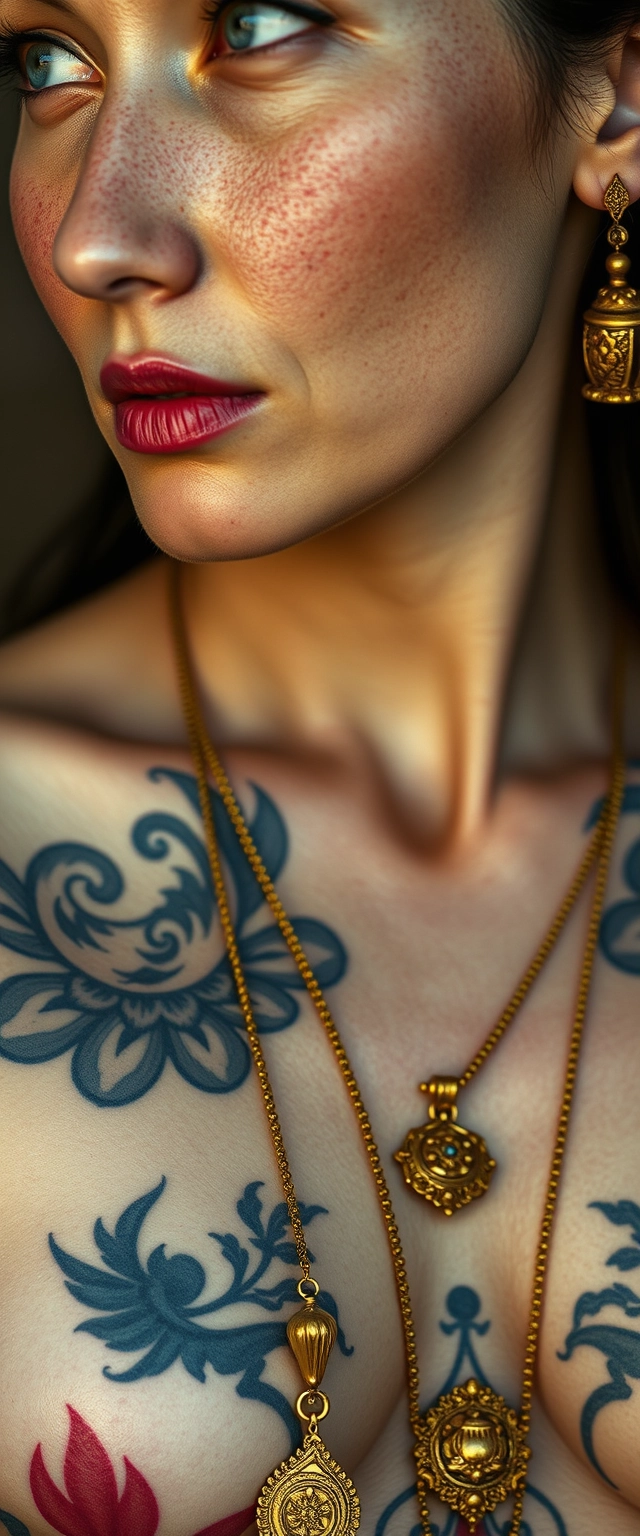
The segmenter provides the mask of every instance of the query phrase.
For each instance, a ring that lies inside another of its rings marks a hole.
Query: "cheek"
[[[16,160],[12,171],[10,189],[11,210],[15,232],[22,255],[32,280],[42,298],[46,303],[52,290],[61,286],[54,274],[52,266],[52,253],[55,236],[64,212],[64,200],[56,188],[33,179]]]
[[[56,236],[72,195],[73,188],[59,183],[53,170],[39,167],[37,175],[18,150],[12,169],[10,185],[10,200],[14,231],[29,275],[45,307],[66,342],[73,352],[77,329],[87,302],[72,294],[56,275],[53,266],[53,249]]]
[[[434,234],[425,243],[424,216],[419,199],[429,198],[418,157],[425,158],[410,134],[396,132],[393,124],[381,125],[378,113],[345,123],[343,118],[333,133],[326,125],[321,136],[313,136],[281,153],[265,174],[253,178],[250,193],[232,210],[228,226],[234,233],[234,259],[255,302],[268,319],[275,316],[286,326],[293,321],[296,335],[314,332],[319,321],[325,336],[382,323],[418,265],[418,251],[427,259]]]
[[[504,277],[499,253],[501,224],[508,235],[519,184],[531,188],[530,176],[524,176],[522,150],[496,111],[495,81],[487,82],[487,102],[476,81],[472,107],[467,96],[463,112],[441,87],[400,81],[392,110],[381,107],[381,94],[349,116],[289,145],[252,172],[225,213],[231,262],[267,326],[288,342],[304,366],[321,367],[324,358],[334,361],[338,349],[341,371],[370,365],[375,355],[385,363],[405,357],[408,345],[433,372],[434,360],[425,353],[425,334],[432,349],[446,322],[450,340],[467,333],[474,305],[487,313],[486,286]]]

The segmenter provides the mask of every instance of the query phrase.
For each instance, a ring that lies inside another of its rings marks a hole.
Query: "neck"
[[[592,510],[577,381],[571,383],[572,407],[565,407],[567,359],[572,348],[575,299],[593,230],[590,216],[574,204],[567,219],[539,332],[527,360],[507,390],[433,467],[383,503],[305,544],[249,563],[191,568],[185,582],[189,621],[204,688],[215,701],[219,738],[335,755],[362,771],[364,762],[414,840],[458,844],[476,835],[490,811],[499,763],[522,770],[547,770],[575,755],[606,752],[606,726],[598,705],[608,649],[608,610],[590,526]],[[593,626],[594,594],[602,626]]]

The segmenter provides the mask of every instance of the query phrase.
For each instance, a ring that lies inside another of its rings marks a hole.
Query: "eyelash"
[[[12,86],[22,95],[28,94],[17,84],[20,73],[18,52],[21,44],[31,37],[34,42],[42,40],[43,34],[29,34],[13,29],[7,24],[3,24],[0,28],[0,79],[3,83]]]

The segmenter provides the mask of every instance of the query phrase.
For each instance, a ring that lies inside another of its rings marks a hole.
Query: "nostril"
[[[152,281],[134,277],[125,277],[123,278],[115,279],[105,284],[105,297],[115,300],[122,300],[130,298],[141,292],[147,292],[160,289],[161,285]]]

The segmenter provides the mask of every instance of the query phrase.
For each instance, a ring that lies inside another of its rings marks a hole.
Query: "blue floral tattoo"
[[[585,1292],[579,1299],[574,1310],[573,1327],[565,1342],[565,1351],[559,1354],[560,1360],[569,1361],[578,1347],[589,1347],[603,1354],[610,1380],[593,1391],[585,1403],[581,1417],[581,1436],[585,1451],[593,1467],[612,1488],[616,1486],[601,1467],[594,1448],[594,1430],[598,1414],[612,1402],[626,1401],[632,1397],[633,1389],[628,1380],[640,1380],[640,1330],[605,1324],[583,1325],[584,1319],[597,1316],[605,1309],[614,1308],[630,1319],[640,1319],[640,1294],[617,1280],[598,1292]],[[607,1266],[625,1274],[640,1269],[640,1206],[629,1200],[623,1200],[616,1203],[593,1202],[590,1208],[600,1211],[611,1224],[631,1231],[630,1242],[617,1249],[607,1260]]]
[[[625,858],[623,868],[623,877],[632,894],[631,898],[612,904],[604,914],[600,934],[600,948],[609,963],[627,974],[640,975],[640,838],[632,846]],[[640,784],[626,784],[621,815],[640,815]],[[595,804],[587,823],[587,830],[594,827],[603,808],[604,802],[601,798]],[[632,760],[628,766],[636,769],[640,768],[640,761]]]
[[[198,1321],[244,1302],[275,1315],[297,1300],[298,1273],[284,1276],[267,1286],[263,1283],[274,1266],[297,1267],[297,1257],[285,1202],[276,1204],[265,1224],[259,1181],[247,1185],[235,1208],[249,1236],[244,1245],[234,1233],[209,1233],[232,1270],[232,1278],[222,1294],[206,1302],[199,1301],[207,1282],[206,1272],[195,1257],[180,1252],[167,1258],[164,1243],[157,1247],[143,1266],[138,1255],[138,1242],[145,1219],[167,1186],[164,1178],[157,1187],[131,1204],[118,1219],[112,1235],[99,1219],[94,1226],[94,1240],[107,1269],[98,1268],[65,1252],[51,1235],[48,1242],[55,1261],[67,1277],[66,1288],[78,1302],[104,1315],[80,1323],[75,1330],[104,1340],[108,1349],[124,1353],[144,1352],[133,1366],[117,1373],[105,1365],[103,1376],[123,1384],[162,1374],[178,1360],[195,1380],[205,1383],[207,1363],[216,1374],[241,1376],[235,1388],[239,1396],[266,1404],[281,1416],[295,1445],[299,1427],[285,1396],[261,1378],[269,1354],[286,1345],[286,1320],[219,1328],[202,1327]],[[305,1227],[326,1210],[319,1205],[299,1206]],[[339,1322],[336,1304],[330,1293],[321,1292],[321,1303]],[[344,1356],[353,1354],[339,1325],[337,1342]]]
[[[29,1530],[20,1520],[4,1511],[0,1510],[0,1525],[3,1525],[10,1536],[30,1536]]]
[[[198,942],[212,933],[216,906],[204,842],[182,818],[160,811],[141,817],[132,827],[131,842],[140,859],[157,862],[164,882],[153,910],[128,920],[106,915],[127,894],[124,878],[114,861],[96,848],[77,843],[49,844],[31,859],[24,882],[0,860],[0,945],[37,963],[37,967],[0,983],[0,1056],[17,1063],[40,1064],[72,1051],[71,1074],[79,1093],[100,1107],[128,1105],[145,1095],[160,1078],[168,1059],[187,1083],[207,1093],[229,1093],[242,1086],[250,1069],[250,1053],[226,955],[197,979],[191,979]],[[216,828],[228,875],[240,951],[261,1033],[279,1031],[294,1024],[300,1012],[296,997],[305,986],[275,924],[255,925],[264,900],[217,795],[211,792]],[[346,953],[336,934],[326,924],[298,916],[294,924],[323,988],[338,984],[346,970]],[[289,855],[286,827],[273,801],[255,785],[251,832],[272,878],[277,878]],[[153,783],[170,780],[198,811],[197,783],[190,775],[159,768],[148,774]],[[117,966],[113,951],[130,955],[130,964]]]
[[[624,972],[640,976],[640,838],[633,843],[624,861],[623,876],[633,897],[613,904],[604,915],[601,931],[601,949],[609,962]],[[625,798],[624,811],[640,812],[640,786],[628,786]]]
[[[473,1375],[484,1385],[490,1385],[479,1361],[475,1340],[485,1338],[491,1326],[489,1320],[479,1321],[482,1308],[481,1300],[476,1291],[466,1286],[457,1286],[448,1293],[446,1305],[450,1320],[440,1323],[441,1332],[457,1341],[456,1353],[449,1375],[436,1397],[449,1393],[455,1385]],[[567,1526],[560,1513],[544,1493],[528,1482],[526,1499],[535,1505],[535,1520],[528,1501],[521,1529],[521,1536],[568,1536]],[[396,1496],[384,1510],[376,1524],[374,1536],[405,1536],[406,1526],[395,1518],[406,1506],[415,1503],[416,1487],[412,1485]],[[477,1536],[510,1536],[511,1520],[502,1521],[489,1514]],[[460,1525],[457,1514],[452,1510],[441,1528],[432,1520],[432,1536],[456,1536]],[[419,1522],[410,1527],[408,1536],[422,1536],[422,1526]]]

